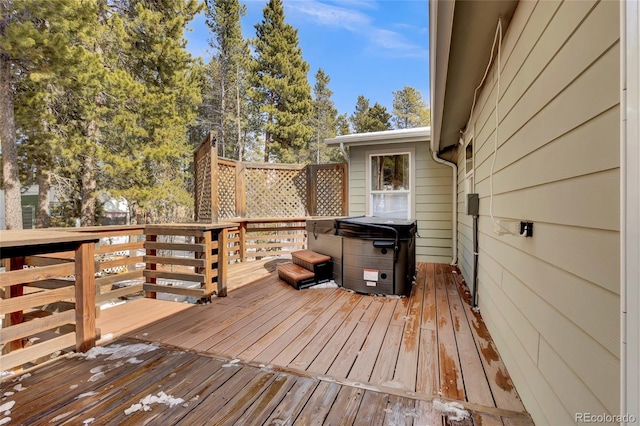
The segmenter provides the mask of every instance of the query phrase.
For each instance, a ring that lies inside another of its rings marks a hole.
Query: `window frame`
[[[373,198],[374,194],[387,193],[395,193],[397,194],[404,193],[408,194],[407,200],[408,206],[408,217],[396,219],[411,220],[415,219],[415,148],[411,147],[404,147],[402,148],[392,148],[376,150],[369,150],[365,152],[365,195],[366,203],[365,210],[367,216],[373,216]],[[409,190],[372,190],[372,158],[382,156],[394,156],[397,155],[409,155],[409,165]]]

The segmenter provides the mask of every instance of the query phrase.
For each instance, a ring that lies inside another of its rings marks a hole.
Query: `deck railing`
[[[71,250],[69,246],[49,246],[47,241],[41,241],[42,250],[35,254],[13,256],[3,260],[6,272],[0,273],[0,316],[4,317],[0,338],[3,353],[0,357],[0,372],[32,363],[37,363],[52,357],[75,344],[77,350],[86,350],[94,344],[99,332],[95,330],[95,319],[101,311],[95,307],[107,302],[141,294],[153,298],[162,293],[191,297],[195,300],[205,300],[213,295],[225,296],[228,263],[248,261],[283,255],[306,247],[305,217],[287,218],[236,219],[222,224],[145,225],[74,228],[49,230],[54,233],[73,233],[91,241]]]
[[[207,299],[213,295],[226,296],[227,251],[218,252],[218,247],[228,247],[226,227],[234,227],[229,224],[185,224],[82,228],[23,231],[23,235],[31,235],[34,241],[25,247],[19,240],[13,248],[3,234],[3,264],[6,272],[0,273],[0,314],[3,318],[0,340],[2,351],[0,358],[0,371],[10,370],[32,362],[37,363],[52,357],[75,344],[77,350],[85,351],[95,344],[96,337],[95,320],[100,311],[95,305],[145,291],[147,297],[155,297],[158,292],[191,296],[197,299]],[[54,245],[46,239],[65,234],[74,236],[76,240]],[[191,287],[182,286],[184,281],[194,283]],[[179,237],[182,242],[176,242],[174,237]]]
[[[266,257],[282,256],[296,250],[305,249],[307,242],[305,227],[306,217],[297,217],[295,218],[254,218],[232,219],[226,221],[238,224],[236,229],[227,229],[229,246],[229,259],[242,262],[262,259]]]

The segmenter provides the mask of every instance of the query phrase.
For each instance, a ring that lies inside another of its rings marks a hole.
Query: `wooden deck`
[[[80,424],[89,418],[100,424],[368,424],[446,425],[454,415],[443,412],[441,404],[457,402],[473,416],[460,424],[495,425],[531,424],[481,318],[469,305],[470,296],[459,275],[447,265],[422,264],[410,298],[364,296],[339,289],[311,289],[296,291],[270,273],[206,305],[194,305],[133,329],[131,324],[153,300],[141,300],[119,306],[101,316],[98,325],[107,319],[116,339],[109,347],[120,347],[121,357],[111,354],[98,355],[95,359],[75,358],[56,360],[32,372],[30,377],[0,383],[1,405],[13,402],[10,424]],[[120,339],[117,329],[126,331]]]

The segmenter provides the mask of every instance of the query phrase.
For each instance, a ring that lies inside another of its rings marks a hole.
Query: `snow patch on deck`
[[[153,404],[163,404],[169,406],[170,408],[185,402],[183,398],[176,398],[170,395],[167,395],[165,392],[161,391],[154,395],[150,394],[141,399],[139,403],[136,404],[132,404],[129,408],[124,410],[125,415],[128,415],[138,411],[150,411]]]
[[[462,421],[470,417],[470,413],[466,410],[465,410],[463,405],[457,402],[452,401],[446,403],[436,398],[433,402],[433,407],[447,416],[449,421]]]

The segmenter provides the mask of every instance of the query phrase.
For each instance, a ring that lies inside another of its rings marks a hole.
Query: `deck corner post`
[[[204,231],[200,241],[204,244],[204,253],[202,253],[202,257],[205,261],[205,266],[203,270],[205,277],[204,287],[205,293],[205,298],[210,299],[213,292],[213,270],[212,263],[213,241],[212,231]]]
[[[75,286],[76,308],[76,350],[80,352],[85,352],[95,346],[96,338],[96,306],[95,283],[95,267],[94,258],[95,246],[94,242],[86,242],[79,245],[75,252]]]
[[[217,267],[218,271],[217,280],[217,291],[218,297],[226,297],[227,293],[227,281],[228,259],[228,235],[226,229],[220,229],[218,233],[218,246]]]
[[[239,236],[239,249],[240,261],[242,262],[246,262],[246,239],[247,223],[246,221],[244,222],[240,222],[238,226]]]
[[[145,227],[145,241],[149,243],[153,243],[157,242],[157,235],[152,235],[147,233],[147,229]],[[145,270],[152,271],[157,270],[157,265],[155,262],[151,262],[147,261],[145,264]],[[157,256],[157,251],[155,248],[151,249],[145,245],[145,252],[147,256]],[[157,295],[155,291],[145,291],[145,298],[156,299]],[[158,280],[154,277],[146,277],[144,282],[151,284],[156,284]]]

